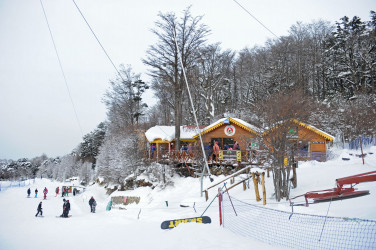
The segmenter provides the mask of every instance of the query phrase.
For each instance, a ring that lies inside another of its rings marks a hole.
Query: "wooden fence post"
[[[260,201],[261,200],[260,197],[258,188],[258,184],[256,179],[255,177],[255,173],[252,173],[252,177],[254,184],[255,191],[256,197],[256,201]]]
[[[207,190],[203,191],[205,192],[205,196],[207,202],[208,200],[208,191]]]

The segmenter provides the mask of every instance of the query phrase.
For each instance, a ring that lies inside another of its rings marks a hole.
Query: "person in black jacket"
[[[29,187],[27,191],[28,197],[30,197],[31,191]]]
[[[68,199],[66,202],[65,212],[65,216],[63,217],[68,217],[68,216],[70,209],[70,204]]]
[[[90,205],[91,212],[93,212],[93,202],[95,201],[93,197],[93,195],[89,201],[89,205]]]
[[[59,217],[65,217],[66,203],[66,199],[63,199],[63,212],[61,216]]]
[[[42,217],[42,202],[40,202],[37,208],[37,214],[35,216],[36,218],[39,214],[40,213]]]

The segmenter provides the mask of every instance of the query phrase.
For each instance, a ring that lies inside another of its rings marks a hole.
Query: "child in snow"
[[[56,198],[59,194],[59,187],[57,187],[56,190],[56,196],[55,196]]]
[[[37,198],[38,191],[39,190],[35,189],[35,198]]]
[[[35,216],[36,218],[39,214],[40,213],[42,217],[42,202],[40,202],[37,208],[37,214]]]
[[[31,192],[30,188],[29,187],[27,191],[28,197],[29,199]]]

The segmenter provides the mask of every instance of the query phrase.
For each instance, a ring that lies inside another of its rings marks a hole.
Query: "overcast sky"
[[[77,111],[78,122],[58,62],[39,0],[0,0],[0,159],[18,159],[22,157],[31,158],[46,153],[49,157],[62,156],[71,152],[81,141],[82,135],[90,132],[102,121],[106,120],[106,112],[102,99],[105,91],[109,86],[108,81],[114,78],[116,73],[75,7],[72,0],[42,0],[60,57],[72,99]],[[150,31],[157,19],[158,12],[173,12],[180,14],[187,6],[192,5],[191,11],[194,16],[204,15],[203,21],[211,30],[209,42],[221,42],[223,49],[238,50],[256,45],[263,45],[265,41],[273,36],[232,0],[139,0],[135,1],[119,0],[75,0],[78,5],[115,64],[131,64],[135,73],[141,73],[144,81],[148,80],[147,69],[141,62],[149,45],[154,44],[155,38]],[[321,19],[329,21],[333,23],[345,15],[352,17],[356,15],[365,20],[369,20],[369,12],[376,9],[376,0],[258,0],[237,0],[277,36],[287,35],[290,27],[298,21],[306,23]],[[155,103],[151,94],[145,96],[148,103]]]

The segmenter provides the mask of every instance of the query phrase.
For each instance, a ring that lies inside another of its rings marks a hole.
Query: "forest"
[[[159,125],[176,126],[176,138],[180,138],[180,125],[195,125],[193,113],[196,112],[199,125],[207,125],[216,120],[230,115],[236,117],[265,129],[271,128],[282,121],[294,119],[316,126],[335,136],[337,141],[344,145],[362,136],[375,137],[376,129],[376,11],[370,11],[370,20],[364,21],[357,17],[343,17],[334,24],[321,20],[310,23],[298,22],[289,29],[289,35],[268,40],[264,45],[235,51],[230,49],[222,48],[220,42],[211,44],[207,42],[211,28],[204,24],[202,16],[194,16],[188,7],[179,15],[172,13],[160,13],[151,32],[156,36],[158,42],[150,45],[142,61],[148,68],[150,83],[140,79],[141,74],[133,71],[131,65],[120,65],[120,74],[110,80],[110,87],[103,97],[103,101],[107,109],[107,120],[99,124],[95,130],[84,136],[83,141],[67,155],[55,158],[44,155],[31,159],[7,160],[0,160],[0,179],[20,179],[42,177],[56,179],[61,181],[73,176],[79,176],[85,185],[99,178],[105,183],[119,185],[122,189],[128,181],[141,172],[149,174],[150,179],[157,181],[163,179],[166,184],[173,170],[148,161],[145,152],[146,144],[143,137],[143,132],[152,126]],[[158,103],[150,108],[142,94],[149,89],[152,90]],[[191,104],[184,76],[185,72],[192,99]],[[180,148],[179,143],[175,143],[176,149]]]

